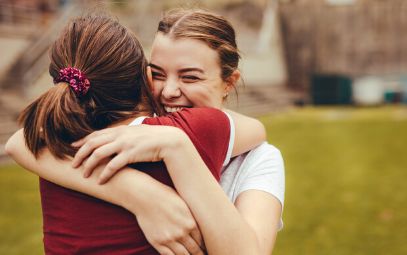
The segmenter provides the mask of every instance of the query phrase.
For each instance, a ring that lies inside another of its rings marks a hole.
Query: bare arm
[[[92,173],[92,170],[101,160],[114,154],[119,154],[114,159],[109,162],[99,178],[99,183],[103,184],[120,169],[126,165],[134,162],[132,148],[138,141],[132,138],[132,127],[123,125],[94,132],[73,144],[74,146],[81,147],[73,160],[72,165],[75,167],[79,166],[85,158],[92,154],[90,158],[84,166],[84,176],[87,177]],[[257,120],[237,113],[229,110],[225,110],[232,118],[235,131],[235,135],[231,137],[233,144],[232,157],[239,155],[256,147],[266,140],[266,132],[263,124]]]
[[[266,193],[258,191],[247,191],[239,195],[235,208],[208,170],[188,138],[178,139],[173,135],[164,135],[163,139],[156,135],[152,135],[156,143],[160,143],[167,148],[164,152],[169,160],[166,161],[167,166],[177,187],[181,190],[184,195],[201,227],[210,254],[268,254],[274,243],[278,219],[281,211],[281,206],[278,201],[273,201],[274,197]],[[81,171],[71,169],[67,162],[57,161],[45,151],[37,163],[32,156],[25,148],[21,131],[12,137],[7,145],[7,150],[17,162],[28,168],[35,173],[62,186],[77,190],[122,206],[134,213],[137,214],[133,205],[147,203],[155,199],[139,200],[155,194],[161,194],[161,201],[174,201],[166,197],[171,196],[171,190],[166,194],[160,191],[160,186],[156,186],[154,182],[161,184],[142,173],[133,170],[129,171],[121,171],[110,181],[105,185],[95,185],[95,179],[99,173],[94,174],[90,179],[81,178]],[[145,137],[146,145],[139,138],[139,145],[143,152],[149,151],[148,145],[154,147],[152,139]],[[153,160],[159,160],[164,157],[160,151],[153,148]],[[175,143],[162,144],[163,140],[169,137],[175,139]],[[140,158],[134,160],[145,161],[151,156],[143,157],[143,153],[137,153]],[[181,215],[176,223],[185,222],[186,217]],[[157,221],[163,215],[152,215]],[[179,233],[176,240],[186,233]],[[57,165],[60,171],[53,171]],[[190,176],[182,177],[186,173],[190,173]],[[132,194],[129,190],[137,188]],[[201,200],[193,199],[200,196]],[[133,197],[134,193],[140,197]],[[149,229],[153,226],[144,226]],[[139,221],[144,220],[138,216]],[[138,173],[132,178],[133,173]],[[182,132],[181,137],[186,135]],[[95,170],[100,171],[101,167]],[[184,157],[188,154],[192,156]]]
[[[272,250],[277,230],[278,221],[281,211],[281,205],[277,199],[270,194],[260,191],[246,191],[239,195],[235,207],[208,169],[186,134],[177,128],[170,135],[159,132],[164,126],[154,126],[155,132],[151,132],[151,127],[136,126],[132,133],[133,139],[139,142],[132,147],[133,162],[146,161],[151,157],[152,160],[164,160],[176,188],[178,192],[187,203],[197,221],[205,240],[209,255],[224,254],[244,255],[253,254],[269,255]]]
[[[178,192],[190,207],[202,231],[209,254],[269,254],[274,243],[278,221],[281,211],[281,204],[271,195],[264,192],[260,193],[248,191],[241,194],[238,198],[237,204],[242,211],[237,210],[207,168],[187,136],[179,129],[177,135],[171,135],[174,141],[162,144],[162,139],[167,139],[171,136],[150,132],[143,134],[140,129],[143,126],[136,126],[131,129],[125,129],[128,133],[122,136],[127,141],[137,141],[137,143],[128,142],[125,152],[127,158],[131,155],[131,162],[146,161],[148,157],[143,157],[139,154],[146,153],[150,150],[154,161],[163,159],[165,163]],[[94,152],[104,154],[102,147]],[[252,210],[247,209],[246,206],[252,206]],[[159,129],[163,127],[154,126]]]
[[[259,121],[257,119],[251,118],[235,112],[228,109],[222,109],[231,116],[235,125],[235,138],[234,147],[232,153],[232,157],[239,155],[252,149],[259,145],[266,140],[266,133],[264,125]]]
[[[47,149],[43,150],[38,161],[25,146],[22,129],[9,139],[6,146],[7,153],[18,163],[25,168],[41,177],[64,187],[75,190],[123,207],[136,215],[139,223],[147,239],[160,254],[185,254],[187,248],[190,254],[204,254],[199,246],[203,247],[203,240],[194,218],[184,200],[171,188],[161,183],[144,173],[127,167],[120,171],[106,185],[98,185],[96,179],[105,166],[105,162],[95,169],[95,174],[89,178],[83,178],[81,169],[72,169],[70,160],[56,160]]]

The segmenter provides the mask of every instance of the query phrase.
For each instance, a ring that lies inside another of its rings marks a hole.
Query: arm
[[[104,164],[94,169],[98,173],[89,178],[83,178],[81,169],[72,169],[70,161],[57,160],[44,148],[39,159],[35,159],[25,146],[22,129],[11,137],[6,145],[6,152],[20,165],[41,177],[64,187],[78,191],[123,207],[136,215],[139,223],[147,239],[160,254],[185,254],[186,249],[192,254],[204,254],[197,244],[203,247],[203,241],[195,220],[186,204],[173,189],[157,181],[148,175],[131,168],[125,168],[117,174],[105,185],[98,185],[96,181],[97,176],[104,169]]]
[[[248,190],[241,193],[237,198],[235,204],[236,208],[242,216],[247,222],[256,234],[256,238],[259,246],[259,254],[263,255],[267,255],[271,254],[274,246],[277,235],[278,223],[280,218],[282,207],[280,201],[272,195],[263,191],[257,190]]]
[[[238,196],[234,206],[217,182],[209,172],[199,155],[193,148],[191,141],[186,137],[184,141],[180,140],[163,148],[160,153],[165,163],[178,192],[188,204],[197,220],[205,240],[206,246],[210,255],[221,254],[254,254],[269,255],[272,251],[277,233],[278,224],[282,209],[280,201],[275,197],[267,192],[256,190],[246,190]],[[281,154],[277,154],[281,156],[273,160],[273,166],[260,163],[255,166],[259,168],[272,167],[280,168],[279,173],[283,170]],[[251,181],[250,176],[246,177],[245,181]]]
[[[210,255],[221,254],[269,254],[274,243],[281,206],[272,195],[248,191],[241,194],[236,204],[243,212],[238,211],[219,185],[201,159],[194,146],[185,133],[177,129],[178,135],[174,134],[170,136],[164,134],[161,138],[159,133],[148,132],[143,134],[142,130],[143,126],[124,127],[124,130],[129,132],[122,136],[128,142],[125,149],[126,161],[131,154],[131,162],[164,160],[173,181],[179,193],[191,209],[199,225],[205,240],[206,246]],[[142,155],[151,149],[152,160]],[[93,153],[103,153],[106,148],[102,147]],[[169,138],[173,140],[166,143],[161,142]],[[120,157],[122,152],[111,161]],[[164,126],[153,126],[158,129]],[[158,144],[158,148],[154,148],[154,144]],[[250,210],[245,206],[252,206]],[[258,209],[267,211],[259,212]],[[137,141],[136,144],[130,141]]]
[[[266,223],[270,216],[265,213],[260,215],[257,206],[253,207],[254,201],[258,201],[258,205],[262,205],[267,199],[259,200],[258,194],[247,191],[241,194],[236,202],[236,206],[243,211],[239,213],[225,194],[211,174],[207,175],[208,170],[188,138],[179,140],[176,135],[165,135],[161,138],[155,134],[149,133],[152,139],[141,136],[147,141],[145,145],[139,137],[140,152],[136,153],[140,158],[135,161],[146,161],[148,157],[141,152],[147,152],[153,145],[152,140],[156,138],[155,143],[162,143],[168,138],[173,138],[175,142],[168,142],[162,146],[167,146],[167,158],[171,158],[166,163],[176,186],[182,190],[193,205],[192,210],[202,229],[208,249],[210,254],[258,254],[259,249],[263,255],[263,250],[270,250],[270,244],[274,243],[275,233]],[[52,173],[56,160],[43,154],[39,162],[46,166],[54,165],[49,169],[50,173],[45,173],[46,170],[35,162],[31,154],[23,155],[25,148],[21,134],[16,133],[7,145],[7,151],[20,163],[24,166],[36,169],[34,172],[58,184],[104,199],[100,194],[105,194],[108,198],[106,200],[123,206],[134,213],[132,206],[136,200],[130,199],[120,202],[115,201],[116,197],[130,198],[129,191],[121,194],[108,189],[99,191],[86,191],[95,182],[82,183],[88,179],[80,178],[80,172],[58,165],[59,173]],[[133,170],[131,171],[120,171],[108,184],[94,187],[97,190],[112,183],[127,182],[130,189],[135,187],[134,182],[140,181],[140,185],[146,184],[146,188],[151,187],[148,179],[142,178],[130,178],[125,175],[129,172],[138,172]],[[186,186],[182,186],[185,180],[179,179],[181,173],[188,173],[192,168],[191,177],[198,176],[190,181],[186,178]],[[153,149],[153,160],[158,160],[162,158],[160,151]],[[152,194],[146,194],[146,190],[141,189],[145,193],[135,193],[150,199],[154,192],[158,192],[155,188]],[[125,189],[126,185],[119,184],[112,187]],[[195,201],[194,196],[199,196],[203,200]],[[252,193],[253,197],[247,196],[245,200],[243,195]],[[268,204],[264,205],[273,210],[273,205]],[[76,177],[70,182],[69,180],[74,173]],[[181,134],[181,138],[186,135],[177,129]],[[175,239],[177,240],[183,235],[179,234]],[[16,148],[16,144],[20,143],[20,148]],[[193,155],[186,157],[191,151]],[[139,221],[144,220],[137,215]],[[187,146],[181,146],[183,141]],[[263,216],[265,221],[258,217]],[[19,151],[13,155],[13,151]],[[94,178],[98,175],[94,175],[90,178]],[[193,193],[187,193],[190,189]],[[272,196],[266,193],[266,197]],[[157,215],[155,219],[160,219]],[[249,211],[247,206],[251,207]],[[189,159],[184,162],[185,158]]]
[[[145,161],[149,159],[145,154],[151,153],[152,160],[163,160],[179,193],[191,209],[198,223],[204,237],[207,249],[210,255],[223,254],[269,254],[274,242],[281,205],[270,194],[259,194],[247,191],[241,194],[236,204],[243,211],[239,212],[226,195],[205,165],[186,134],[176,128],[171,135],[148,132],[143,134],[143,126],[136,126],[132,133],[134,139],[139,142],[132,147],[133,162]],[[248,210],[245,206],[253,206],[252,210]],[[157,130],[163,126],[155,126]],[[277,210],[271,208],[276,205]]]
[[[119,154],[115,158],[108,163],[105,169],[100,176],[99,183],[104,183],[120,169],[126,165],[135,162],[133,159],[134,152],[132,152],[133,145],[138,142],[132,135],[134,126],[117,126],[115,127],[97,131],[74,143],[73,146],[81,147],[75,156],[72,165],[75,167],[79,166],[83,160],[91,154],[93,154],[84,166],[84,177],[89,176],[92,172],[92,170],[101,160],[114,154]],[[227,110],[231,119],[231,127],[236,134],[231,133],[231,137],[233,144],[232,157],[239,155],[252,149],[264,142],[266,138],[266,134],[265,129],[262,123],[255,119]],[[199,116],[200,113],[210,111],[218,116],[226,117],[222,112],[216,109],[210,108],[205,109],[201,108],[195,108],[193,114]],[[161,125],[174,125],[170,122],[166,122],[161,117]],[[201,128],[200,132],[212,133]]]
[[[227,109],[222,110],[227,113],[232,117],[235,127],[235,140],[233,149],[232,153],[232,157],[239,155],[252,149],[259,145],[266,140],[266,133],[264,125],[259,121],[253,118],[248,117]]]

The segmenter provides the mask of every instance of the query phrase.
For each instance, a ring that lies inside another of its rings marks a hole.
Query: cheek
[[[202,91],[197,97],[196,95],[196,99],[200,102],[201,106],[206,107],[219,108],[219,106],[222,101],[217,92],[218,91],[210,90],[204,90],[206,91]]]
[[[158,98],[158,96],[159,98],[163,89],[163,85],[162,82],[157,81],[153,81],[153,85],[152,90],[154,97]]]

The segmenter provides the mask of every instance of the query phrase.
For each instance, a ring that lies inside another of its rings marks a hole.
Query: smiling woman
[[[269,255],[272,250],[278,229],[282,227],[281,215],[284,196],[284,167],[280,152],[274,147],[265,142],[264,126],[256,120],[231,112],[229,118],[221,111],[223,98],[233,89],[240,77],[238,66],[239,56],[233,28],[223,17],[202,11],[178,9],[166,13],[160,24],[154,43],[150,67],[139,82],[149,81],[156,99],[172,115],[158,118],[147,118],[131,114],[111,124],[112,128],[96,131],[70,146],[80,147],[71,165],[77,168],[85,158],[90,155],[82,168],[84,176],[89,179],[78,178],[77,171],[72,171],[70,162],[57,161],[47,150],[43,150],[36,160],[25,150],[20,132],[11,138],[8,144],[8,151],[16,161],[37,174],[58,184],[122,206],[135,214],[146,239],[160,254],[204,254],[203,236],[209,255],[224,254],[244,255],[253,254]],[[79,222],[85,220],[87,224],[74,224],[86,233],[84,225],[96,230],[112,222],[107,220],[91,221],[88,214],[76,219],[74,214],[68,214]],[[150,165],[136,165],[143,172],[127,169],[126,164],[161,160],[166,164],[168,173]],[[91,87],[85,97],[78,100],[87,102],[89,96],[98,98],[98,74],[95,68],[94,78],[89,78]],[[95,252],[102,252],[101,246],[91,247],[93,244],[118,247],[111,238],[108,242],[88,242],[79,238]],[[118,226],[119,240],[131,240],[135,235],[126,231],[125,224]],[[103,166],[97,168],[100,183],[108,182],[104,185],[96,185],[95,174],[89,175],[101,161]],[[179,128],[139,126],[137,124],[162,125],[171,125]],[[98,109],[105,113],[109,105],[101,104]],[[227,164],[231,155],[236,157],[221,170],[222,163]],[[50,146],[47,141],[42,141],[41,147]],[[145,242],[144,247],[155,254]],[[24,117],[32,121],[31,114]],[[70,208],[70,202],[62,205]],[[176,191],[170,188],[173,182]],[[52,132],[52,128],[47,128],[47,132]],[[91,207],[83,213],[95,209]],[[102,217],[107,215],[94,213]],[[60,229],[69,230],[69,226]]]
[[[159,31],[154,40],[150,64],[152,68],[153,86],[154,95],[164,107],[167,112],[171,112],[187,107],[211,107],[221,109],[224,97],[233,89],[240,76],[239,71],[235,70],[232,75],[228,80],[223,80],[221,76],[221,70],[219,67],[219,57],[217,52],[208,47],[205,43],[195,39],[190,39],[182,38],[176,39]]]

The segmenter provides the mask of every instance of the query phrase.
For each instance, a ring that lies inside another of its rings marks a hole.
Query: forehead
[[[219,67],[219,58],[217,52],[201,41],[195,39],[185,38],[172,39],[172,38],[161,33],[157,33],[152,46],[151,59],[151,63],[161,66],[164,65],[175,65],[185,67],[191,67],[192,66],[200,68]]]

